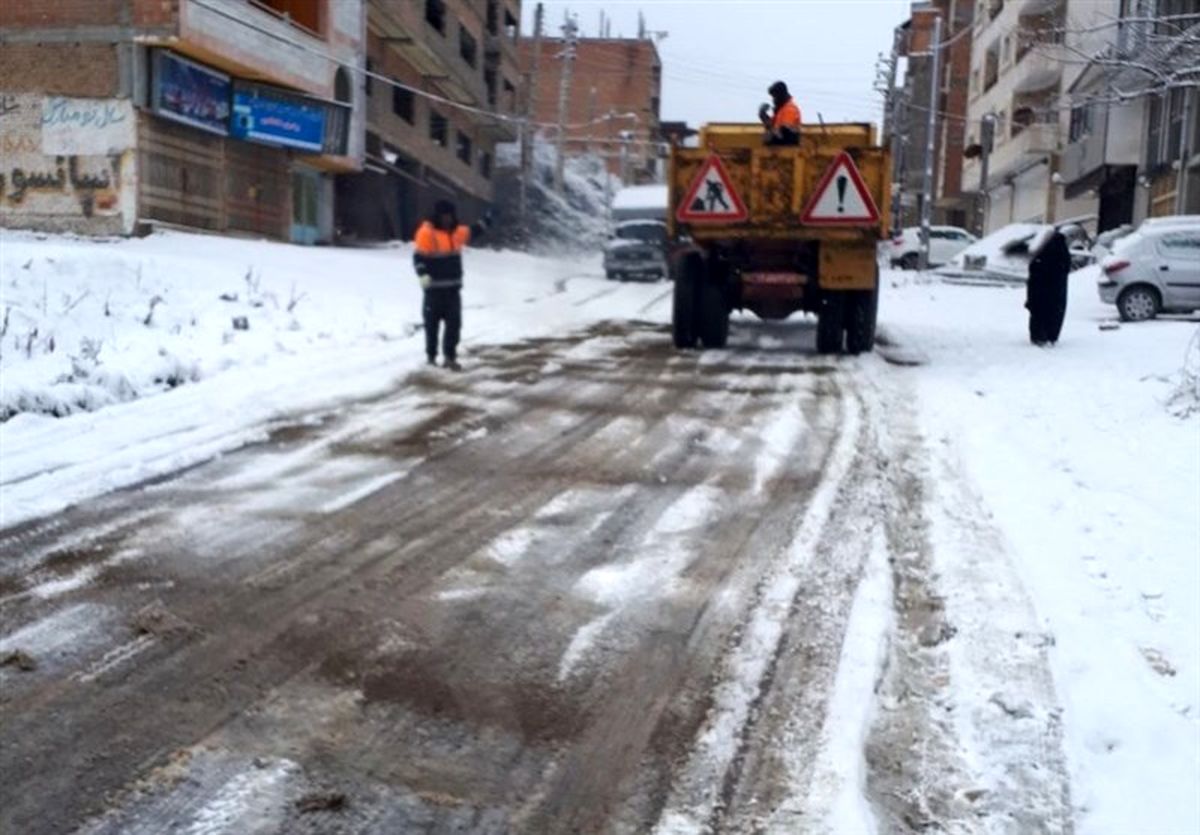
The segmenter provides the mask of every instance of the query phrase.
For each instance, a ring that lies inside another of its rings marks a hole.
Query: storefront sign
[[[136,155],[133,149],[133,109],[128,99],[69,99],[17,93],[0,93],[0,226],[26,227],[96,234],[128,233],[132,230],[135,214],[136,178]]]
[[[151,108],[160,116],[220,135],[227,135],[229,131],[231,84],[230,77],[166,50],[159,49],[154,52],[152,97]]]
[[[231,135],[237,138],[318,153],[323,149],[325,130],[325,108],[321,103],[306,100],[302,97],[261,85],[237,84],[234,89]]]

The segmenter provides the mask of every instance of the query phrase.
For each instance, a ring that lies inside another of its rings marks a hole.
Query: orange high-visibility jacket
[[[801,126],[801,112],[793,97],[789,98],[787,102],[780,107],[776,109],[772,124],[773,131],[779,132],[782,127],[799,134]]]
[[[461,253],[470,240],[471,228],[460,224],[451,232],[439,229],[430,221],[426,221],[418,229],[414,238],[414,265],[419,276],[429,276],[429,288],[458,288],[462,286],[463,271]]]

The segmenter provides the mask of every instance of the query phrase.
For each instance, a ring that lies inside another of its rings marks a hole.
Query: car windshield
[[[624,224],[617,227],[614,234],[619,239],[658,243],[665,241],[666,237],[666,230],[663,225],[652,223],[641,223],[639,224]]]

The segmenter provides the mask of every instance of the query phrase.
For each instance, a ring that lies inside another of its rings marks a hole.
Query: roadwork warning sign
[[[703,164],[677,211],[676,217],[680,222],[693,223],[713,222],[718,223],[734,223],[745,221],[749,215],[745,205],[733,187],[732,182],[719,156],[713,153]]]
[[[850,153],[843,151],[838,155],[822,177],[801,215],[801,223],[805,225],[871,225],[879,222],[879,211]]]

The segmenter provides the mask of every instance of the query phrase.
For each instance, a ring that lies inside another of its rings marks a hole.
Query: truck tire
[[[875,338],[878,304],[878,285],[872,291],[858,291],[847,293],[845,317],[846,351],[851,354],[856,354],[873,351]]]
[[[708,269],[700,284],[698,297],[699,305],[699,335],[701,343],[705,348],[723,348],[727,345],[730,312],[726,299],[724,278],[719,269]]]
[[[695,348],[698,335],[697,318],[700,281],[703,275],[703,262],[698,254],[688,254],[678,259],[674,265],[674,278],[672,320],[672,329],[673,341],[676,348],[685,349]]]
[[[834,291],[822,293],[818,315],[816,347],[819,354],[836,354],[841,352],[843,343],[846,300],[847,293]]]

